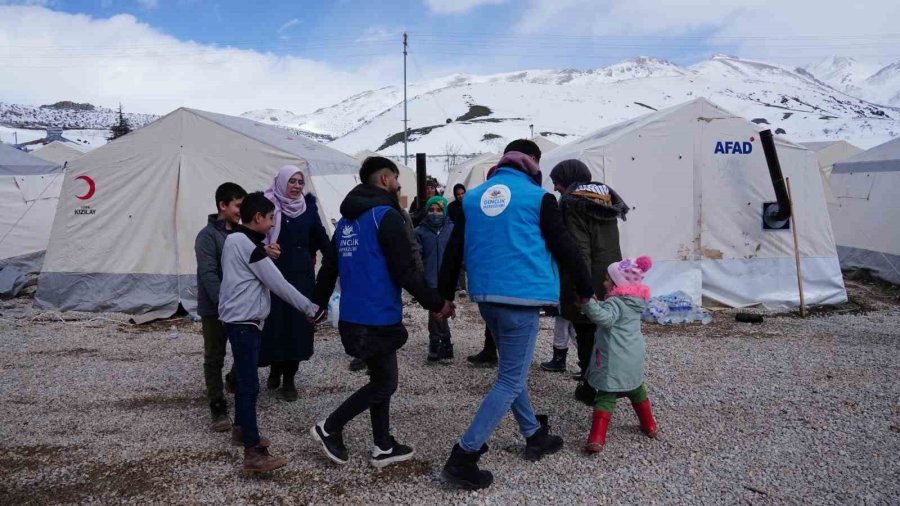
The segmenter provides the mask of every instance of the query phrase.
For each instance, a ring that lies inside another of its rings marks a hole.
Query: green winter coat
[[[642,384],[645,355],[645,341],[640,329],[641,315],[647,304],[642,298],[615,296],[601,303],[593,299],[583,306],[584,313],[597,327],[594,346],[587,373],[587,381],[596,390],[604,392],[626,392],[634,390]]]

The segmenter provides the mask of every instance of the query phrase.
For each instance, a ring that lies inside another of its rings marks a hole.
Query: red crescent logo
[[[88,186],[88,191],[84,195],[75,197],[81,200],[86,200],[90,199],[94,195],[96,187],[93,179],[86,175],[82,175],[75,178],[75,180],[82,180],[86,182]]]

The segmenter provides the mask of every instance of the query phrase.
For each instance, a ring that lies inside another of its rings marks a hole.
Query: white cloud
[[[281,33],[290,28],[300,23],[300,20],[297,18],[293,18],[279,27],[277,30],[277,33]]]
[[[137,0],[138,5],[145,10],[152,10],[158,8],[159,4],[159,0]]]
[[[900,18],[900,3],[895,0],[862,0],[840,3],[823,3],[819,0],[734,0],[713,5],[706,0],[630,0],[626,2],[599,2],[595,0],[531,0],[515,26],[518,33],[527,35],[562,34],[569,36],[592,36],[597,38],[597,50],[604,51],[604,41],[608,48],[629,48],[636,54],[655,55],[673,44],[693,45],[695,50],[724,48],[744,57],[752,57],[796,64],[834,54],[892,61],[900,60],[900,38],[882,36],[896,33],[896,19]],[[673,41],[672,36],[684,37]]]
[[[349,60],[358,65],[352,72],[320,61],[182,41],[162,33],[128,15],[117,15],[103,19],[52,11],[41,7],[0,6],[0,96],[4,102],[39,105],[65,99],[111,107],[121,102],[126,109],[133,112],[166,113],[182,105],[233,114],[260,108],[281,108],[303,113],[338,102],[353,94],[397,82],[391,77],[402,75],[396,56],[354,58]]]
[[[425,0],[426,5],[430,8],[432,12],[439,14],[458,14],[465,13],[476,8],[486,5],[496,5],[505,3],[509,0]]]

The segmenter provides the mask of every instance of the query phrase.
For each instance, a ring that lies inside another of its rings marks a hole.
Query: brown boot
[[[243,471],[246,473],[262,473],[271,471],[282,467],[286,465],[288,461],[285,457],[277,457],[270,455],[267,448],[258,445],[250,448],[245,448],[244,453]]]
[[[237,426],[232,426],[232,445],[237,446],[243,446],[243,436],[242,432],[241,427]],[[260,440],[258,446],[265,448],[270,446],[270,441],[266,437],[260,436]]]

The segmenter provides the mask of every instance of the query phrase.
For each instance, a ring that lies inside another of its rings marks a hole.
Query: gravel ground
[[[550,357],[552,319],[544,318],[530,378],[531,393],[538,411],[550,413],[553,429],[567,440],[565,450],[533,465],[522,458],[524,444],[510,416],[501,424],[482,463],[495,474],[495,485],[483,492],[467,492],[446,488],[437,474],[456,438],[463,432],[493,378],[493,370],[468,367],[463,358],[481,347],[482,327],[474,306],[464,304],[453,328],[457,359],[450,365],[426,365],[426,314],[411,305],[404,312],[412,337],[401,353],[401,385],[391,408],[397,438],[416,447],[414,460],[378,471],[366,463],[371,442],[368,415],[361,416],[344,430],[352,462],[342,469],[330,463],[308,436],[308,428],[366,380],[362,373],[351,373],[335,330],[320,332],[314,359],[300,365],[300,401],[285,404],[263,388],[259,404],[260,429],[273,440],[273,453],[289,457],[290,465],[265,477],[240,477],[241,449],[228,445],[228,435],[209,432],[202,376],[202,339],[199,325],[182,319],[139,326],[116,323],[123,315],[66,314],[64,323],[58,315],[33,311],[27,298],[7,301],[0,310],[0,504],[49,503],[473,503],[706,503],[825,503],[898,504],[900,495],[900,298],[875,286],[850,283],[851,297],[862,305],[858,310],[826,313],[809,319],[768,315],[763,325],[736,324],[731,311],[716,311],[713,324],[673,327],[645,326],[648,344],[647,382],[660,428],[659,440],[649,440],[639,432],[634,414],[623,399],[612,421],[605,452],[590,459],[579,452],[589,428],[590,410],[570,399],[575,383],[566,375],[541,372],[536,364]],[[179,339],[168,338],[172,324],[178,325]]]

